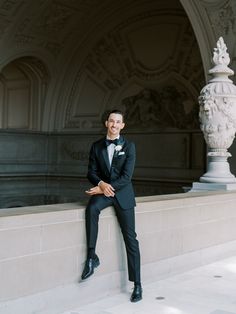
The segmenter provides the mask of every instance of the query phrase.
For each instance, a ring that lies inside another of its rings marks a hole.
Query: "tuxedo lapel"
[[[108,155],[107,148],[105,144],[104,144],[102,148],[102,155],[104,159],[108,170],[110,171],[110,165]]]
[[[102,140],[101,147],[101,152],[107,168],[110,173],[111,170],[111,166],[109,160],[108,154],[107,147],[105,143],[105,138],[103,142]],[[126,142],[124,138],[122,137],[124,136],[120,136],[120,138],[118,142],[118,145],[121,145],[123,148],[126,144]],[[113,154],[112,164],[113,164],[114,156]],[[115,155],[115,152],[114,153]]]

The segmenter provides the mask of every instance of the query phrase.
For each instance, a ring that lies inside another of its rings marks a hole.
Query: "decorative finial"
[[[230,64],[230,59],[229,55],[227,51],[227,47],[222,37],[221,36],[217,42],[217,46],[214,50],[213,55],[213,68],[209,70],[209,74],[213,74],[213,78],[210,82],[221,80],[233,82],[227,77],[234,74],[234,71],[228,67],[229,62]],[[219,74],[220,72],[221,76],[219,78]]]
[[[227,52],[227,48],[222,37],[221,36],[217,42],[217,48],[214,48],[213,57],[213,61],[215,65],[225,65],[227,66],[230,62],[230,58],[228,53]]]

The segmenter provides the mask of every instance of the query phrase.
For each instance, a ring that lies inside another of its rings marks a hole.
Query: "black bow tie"
[[[105,140],[106,146],[109,146],[111,144],[117,145],[118,143],[118,139],[112,140],[107,139]]]

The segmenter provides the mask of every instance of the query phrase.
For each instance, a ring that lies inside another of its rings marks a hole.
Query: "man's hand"
[[[101,189],[103,194],[108,197],[114,197],[115,195],[114,191],[116,190],[109,184],[103,181],[100,181],[98,187]]]
[[[104,194],[101,188],[99,187],[101,186],[96,186],[86,191],[84,192],[89,195]]]

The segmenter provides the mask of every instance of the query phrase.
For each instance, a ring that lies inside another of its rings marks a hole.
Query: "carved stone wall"
[[[3,171],[1,181],[8,182],[3,197],[21,185],[26,192],[31,183],[37,187],[39,201],[51,202],[59,200],[68,200],[83,194],[83,190],[87,183],[84,181],[87,164],[88,151],[92,141],[104,132],[101,122],[104,111],[116,107],[126,111],[127,119],[126,135],[136,142],[138,154],[137,165],[134,181],[139,195],[153,193],[179,192],[181,188],[197,180],[204,171],[205,163],[205,145],[199,129],[197,100],[200,90],[205,84],[210,62],[212,50],[219,35],[223,35],[231,56],[234,70],[236,57],[235,44],[235,0],[229,0],[158,0],[122,0],[118,1],[102,0],[41,0],[33,2],[29,0],[0,0],[0,127],[4,130],[0,139],[2,146],[0,162]],[[36,140],[44,152],[41,136],[46,139],[43,145],[47,146],[47,159],[38,161],[41,152],[32,148]],[[16,135],[14,145],[9,137],[2,136],[6,129],[11,129]],[[23,146],[17,134],[27,129]],[[232,173],[236,168],[236,163],[233,156],[231,163]],[[25,159],[18,158],[19,154],[24,147]],[[229,150],[236,156],[234,144]],[[29,203],[37,197],[29,195]]]
[[[165,86],[171,86],[187,91],[187,102],[193,101],[204,82],[204,75],[199,48],[188,17],[184,9],[187,5],[184,0],[160,1],[151,1],[147,2],[143,0],[111,2],[107,0],[75,1],[42,0],[32,5],[31,1],[6,1],[0,0],[0,13],[2,17],[0,27],[0,49],[2,57],[0,64],[2,68],[20,56],[33,55],[42,60],[46,68],[49,69],[52,85],[48,92],[44,105],[42,128],[46,131],[55,129],[99,131],[101,112],[111,106],[120,105],[125,98],[137,94],[146,88],[158,91]],[[204,10],[207,3],[201,0],[198,6]]]
[[[205,4],[207,14],[213,31],[216,39],[222,36],[226,42],[229,54],[233,56],[232,61],[232,66],[235,70],[236,64],[236,39],[235,41],[236,33],[236,21],[235,17],[236,11],[236,2],[233,0],[227,0],[219,1],[221,0],[210,1],[204,0],[204,6]]]
[[[197,95],[204,82],[204,73],[198,46],[187,17],[182,8],[177,8],[175,14],[170,10],[160,16],[159,10],[144,12],[118,25],[96,42],[90,50],[76,73],[68,99],[64,120],[65,129],[92,130],[100,130],[102,112],[112,107],[121,107],[127,111],[129,117],[136,108],[146,121],[151,120],[151,128],[154,124],[158,127],[165,125],[172,128],[186,128],[182,124],[187,122],[187,128],[198,128],[196,121],[190,122],[191,118],[198,120],[197,107]],[[129,120],[129,125],[141,122]],[[159,125],[155,123],[157,119],[156,115],[159,115]],[[149,101],[147,95],[148,91],[151,95]],[[145,109],[147,102],[150,109]],[[177,103],[173,104],[176,97]],[[166,38],[172,39],[166,42]],[[142,129],[142,123],[138,128]],[[134,102],[140,103],[135,106]],[[149,127],[149,123],[145,128]]]
[[[40,60],[30,57],[23,57],[15,60],[5,67],[4,68],[0,76],[0,87],[1,91],[0,102],[0,127],[4,129],[18,129],[41,130],[42,120],[49,78],[47,70]]]
[[[89,150],[92,143],[104,134],[92,135],[47,133],[19,131],[0,131],[0,182],[1,186],[0,195],[0,207],[12,207],[63,202],[85,202],[89,199],[84,192],[90,185],[86,178]],[[136,143],[137,157],[134,179],[134,185],[137,196],[156,194],[176,193],[183,192],[183,188],[191,185],[192,178],[201,175],[204,161],[204,145],[200,131],[194,133],[181,130],[179,134],[168,132],[164,133],[134,134],[125,134],[128,138]],[[154,144],[162,150],[153,150]],[[168,151],[172,146],[172,152]]]

